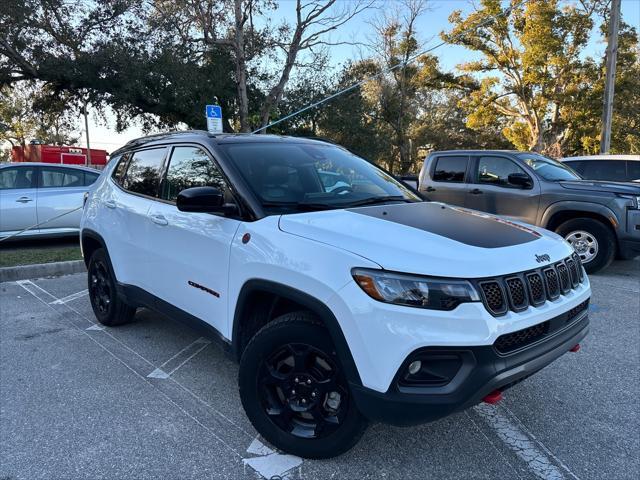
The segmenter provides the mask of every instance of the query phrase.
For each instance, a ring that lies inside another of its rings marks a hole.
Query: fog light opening
[[[422,367],[422,364],[420,360],[416,360],[416,361],[411,362],[408,367],[408,370],[411,375],[414,375],[420,371]]]

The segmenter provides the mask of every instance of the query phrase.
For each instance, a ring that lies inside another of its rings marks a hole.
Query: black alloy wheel
[[[94,261],[93,267],[89,274],[89,294],[95,309],[103,316],[108,316],[109,310],[111,308],[113,295],[114,293],[108,280],[108,269],[103,260]]]
[[[321,438],[335,432],[344,421],[349,400],[349,393],[345,381],[340,377],[338,368],[333,361],[322,352],[310,345],[297,343],[287,344],[278,348],[261,364],[258,378],[261,403],[267,415],[282,430],[300,438]]]

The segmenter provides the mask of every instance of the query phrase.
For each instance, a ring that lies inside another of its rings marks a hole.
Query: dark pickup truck
[[[419,191],[429,199],[496,214],[552,230],[566,239],[579,255],[587,272],[593,273],[608,266],[615,257],[628,259],[640,254],[640,185],[584,180],[570,168],[555,160],[533,152],[467,150],[433,152],[426,158],[419,177]]]

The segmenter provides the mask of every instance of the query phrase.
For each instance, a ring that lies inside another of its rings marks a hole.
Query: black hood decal
[[[347,209],[351,212],[401,224],[448,238],[472,246],[487,248],[496,248],[512,246],[533,241],[541,236],[538,232],[518,224],[500,218],[490,217],[480,212],[441,204],[426,202],[409,204],[395,204]]]

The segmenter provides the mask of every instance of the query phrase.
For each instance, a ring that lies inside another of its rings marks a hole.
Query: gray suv
[[[505,216],[512,219],[540,226],[556,232],[567,240],[579,255],[587,272],[595,272],[608,266],[616,255],[620,258],[632,258],[640,253],[640,185],[584,180],[570,168],[557,161],[533,152],[467,150],[432,152],[425,161],[419,177],[419,191],[429,199]]]

